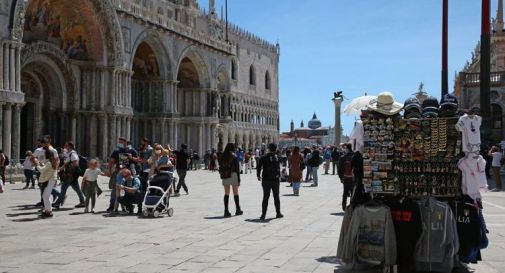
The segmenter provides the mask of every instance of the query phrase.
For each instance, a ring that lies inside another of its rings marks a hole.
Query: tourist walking
[[[84,170],[80,170],[79,165],[79,156],[75,150],[73,142],[68,141],[64,144],[64,148],[66,151],[64,154],[64,164],[62,168],[62,172],[61,179],[62,182],[59,196],[58,201],[55,205],[56,208],[58,208],[64,204],[66,198],[66,194],[68,187],[72,187],[72,188],[76,193],[79,199],[79,203],[74,208],[81,208],[85,206],[85,200],[84,195],[79,184],[78,179]]]
[[[28,189],[30,186],[30,182],[31,184],[31,189],[35,189],[35,169],[36,165],[35,158],[30,150],[26,151],[25,156],[26,156],[23,162],[23,165],[24,173],[26,181],[26,185],[23,189]]]
[[[8,156],[4,154],[3,150],[0,150],[0,179],[5,182],[5,172],[6,168],[9,164],[9,160]]]
[[[188,166],[190,162],[190,156],[187,151],[188,147],[186,144],[181,144],[181,149],[178,151],[173,151],[176,156],[176,169],[179,179],[177,187],[175,191],[175,195],[178,196],[180,195],[180,189],[182,188],[185,190],[186,194],[190,194],[188,188],[186,184],[186,177],[188,169]]]
[[[340,180],[343,185],[342,206],[342,210],[345,211],[347,204],[347,198],[352,196],[352,192],[355,185],[355,179],[353,169],[353,159],[352,144],[346,143],[344,147],[345,154],[340,158],[338,168],[338,173]]]
[[[310,167],[312,175],[313,180],[313,184],[311,184],[311,187],[318,187],[318,174],[319,166],[320,166],[322,162],[322,158],[321,158],[319,149],[316,147],[314,147],[310,157],[307,162]]]
[[[305,182],[308,182],[312,180],[312,169],[308,162],[312,156],[311,150],[309,148],[305,148],[303,152],[305,165],[306,165],[306,169]]]
[[[41,216],[44,217],[52,217],[52,197],[51,193],[53,188],[56,186],[57,178],[58,163],[59,159],[55,158],[53,152],[50,148],[46,148],[45,158],[46,158],[45,162],[38,162],[38,160],[34,160],[40,173],[39,183],[42,193],[43,204],[44,208],[43,208]]]
[[[238,159],[240,167],[240,173],[242,174],[244,171],[244,152],[241,148],[238,148],[237,152],[236,150],[236,156]]]
[[[332,149],[331,155],[332,171],[332,175],[335,175],[339,159],[340,159],[341,154],[339,150],[335,145]]]
[[[303,169],[302,168],[304,164],[302,155],[300,153],[300,148],[296,146],[295,146],[291,154],[288,159],[289,173],[289,181],[292,185],[293,191],[294,196],[299,196],[299,191],[302,179],[303,179],[303,172],[302,174]]]
[[[217,153],[213,148],[211,154],[210,158],[209,169],[210,170],[213,172],[216,170],[217,166],[217,162],[218,158]]]
[[[222,180],[222,184],[224,188],[224,218],[231,217],[231,213],[229,212],[228,205],[229,202],[230,188],[233,192],[236,209],[235,215],[238,216],[244,214],[240,207],[239,197],[240,175],[240,167],[238,159],[235,154],[236,150],[235,144],[231,143],[228,143],[225,148],[224,152],[219,160],[219,173]]]
[[[109,208],[107,209],[108,213],[113,211],[116,203],[116,183],[122,183],[122,177],[120,173],[120,169],[130,169],[130,174],[135,172],[134,168],[136,160],[138,155],[136,150],[132,148],[128,145],[128,141],[124,137],[120,137],[117,144],[110,157],[108,168],[108,176],[110,177],[109,184],[109,188],[112,190],[111,193]]]
[[[274,204],[276,209],[276,218],[282,218],[283,216],[281,212],[280,203],[279,190],[280,192],[280,162],[278,157],[276,153],[277,151],[277,145],[272,143],[268,145],[268,152],[263,156],[259,160],[257,164],[257,176],[258,180],[262,182],[263,191],[262,212],[259,220],[265,220],[267,211],[270,194],[272,192],[274,200]]]
[[[85,208],[84,213],[89,213],[87,212],[95,213],[94,209],[96,201],[97,191],[99,196],[101,194],[101,190],[97,184],[98,176],[103,175],[102,171],[98,168],[98,162],[95,158],[89,161],[88,167],[85,171],[83,176],[82,183],[83,190],[85,193],[86,198],[85,199]],[[89,206],[91,200],[91,209],[89,212]]]
[[[492,167],[493,178],[495,182],[495,188],[491,191],[496,192],[500,192],[502,189],[502,184],[500,170],[501,170],[503,155],[501,148],[497,146],[493,146],[489,152],[488,154],[492,157],[492,162],[491,169]]]
[[[323,155],[324,163],[324,174],[327,175],[329,174],[329,170],[331,159],[331,148],[332,147],[328,146],[324,149]]]
[[[252,152],[250,151],[246,151],[244,154],[244,173],[247,174],[249,170],[249,173],[252,173]]]

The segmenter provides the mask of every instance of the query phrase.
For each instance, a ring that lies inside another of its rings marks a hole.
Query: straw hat
[[[394,101],[393,94],[389,92],[383,92],[378,95],[377,99],[371,101],[367,108],[370,110],[375,111],[388,116],[394,115],[398,113],[402,110],[403,105]]]

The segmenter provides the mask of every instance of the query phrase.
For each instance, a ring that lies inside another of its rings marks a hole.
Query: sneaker
[[[22,189],[24,190],[29,188],[30,187],[26,186]]]
[[[74,206],[76,208],[81,208],[85,207],[85,203],[80,203]]]
[[[232,216],[230,212],[229,211],[225,211],[224,216],[224,218],[228,218]]]
[[[53,202],[52,207],[57,210],[60,208],[60,204],[56,203],[54,203]]]
[[[49,218],[54,216],[53,215],[52,212],[42,212],[41,217],[45,218]]]
[[[309,186],[311,187],[318,187],[318,184],[314,184],[314,183]]]
[[[279,219],[284,217],[282,213],[277,213],[276,218]]]
[[[265,215],[261,215],[259,219],[262,221],[265,221],[266,217]]]
[[[106,212],[110,212],[109,213],[113,211],[115,209],[112,207],[108,207],[106,211]]]
[[[185,190],[186,195],[189,195],[189,190]]]
[[[93,210],[92,208],[90,212],[93,214],[95,214],[94,208]]]

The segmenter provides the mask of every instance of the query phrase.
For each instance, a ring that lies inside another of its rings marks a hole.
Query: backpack
[[[344,180],[348,181],[353,179],[354,178],[352,164],[352,158],[351,156],[347,156],[345,157],[344,166]]]
[[[264,180],[271,181],[280,179],[280,163],[277,155],[268,155],[263,158],[263,176]]]
[[[321,161],[321,157],[318,155],[311,155],[313,156],[309,159],[308,164],[312,167],[318,167],[320,165]]]
[[[248,153],[246,153],[244,159],[245,157],[245,163],[248,163],[250,159],[250,154]]]

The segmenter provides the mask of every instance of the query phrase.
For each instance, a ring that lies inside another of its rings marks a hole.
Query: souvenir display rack
[[[436,197],[449,198],[458,196],[460,192],[460,179],[457,164],[459,158],[461,143],[460,136],[455,127],[458,118],[442,118],[404,119],[398,116],[394,117],[378,117],[369,115],[362,118],[364,126],[364,176],[363,183],[367,192],[386,195],[396,195],[400,194],[413,198],[418,198],[429,195]]]

